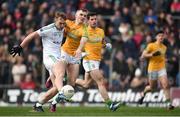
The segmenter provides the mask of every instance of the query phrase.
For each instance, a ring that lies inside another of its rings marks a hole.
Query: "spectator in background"
[[[128,57],[126,61],[127,65],[127,71],[128,69],[127,73],[128,71],[127,76],[127,77],[129,80],[130,82],[132,77],[133,79],[136,66],[136,63],[133,58],[129,57],[129,59]]]
[[[121,13],[119,10],[116,10],[114,14],[110,19],[113,26],[112,28],[115,30],[113,31],[116,35],[118,33],[118,29],[120,24],[121,24],[122,20]]]
[[[144,16],[142,12],[142,10],[140,6],[136,6],[135,9],[136,10],[131,12],[136,12],[131,15],[132,17],[132,23],[135,33],[137,30],[141,30],[143,26],[143,22],[142,24],[143,20],[143,18]]]
[[[154,31],[157,23],[157,16],[154,14],[152,9],[150,9],[147,11],[147,15],[144,17],[144,21],[147,26],[148,27],[150,31]]]
[[[14,86],[15,86],[19,87],[23,76],[24,76],[27,70],[27,68],[25,64],[23,63],[24,61],[23,57],[19,56],[15,58],[15,62],[13,66],[12,67],[13,82]]]
[[[137,68],[135,71],[135,75],[132,80],[130,84],[130,87],[134,89],[138,89],[136,90],[141,89],[142,90],[143,89],[145,85],[146,79],[143,78],[142,73],[140,68]]]
[[[166,16],[165,12],[161,11],[158,15],[158,24],[157,22],[158,29],[159,29],[163,30],[160,28],[164,28],[166,25],[167,21],[166,20]]]
[[[11,79],[11,77],[10,70],[12,66],[11,67],[10,59],[8,55],[7,50],[5,47],[6,46],[0,46],[0,83],[1,85],[8,84],[10,83]]]
[[[32,74],[32,75],[34,79],[35,82],[36,80],[36,84],[40,84],[41,79],[41,75],[42,69],[39,61],[36,55],[34,54],[30,54],[32,53],[28,54],[27,61],[26,62],[27,68],[27,72],[33,73]]]
[[[25,76],[22,80],[20,84],[20,88],[23,89],[35,89],[36,88],[36,84],[33,79],[32,73],[29,73],[25,74]]]
[[[119,50],[116,54],[113,60],[113,71],[117,73],[122,76],[126,75],[127,71],[127,62],[126,64],[125,59],[122,51]]]
[[[122,51],[118,51],[116,55],[115,56],[115,57],[113,61],[113,71],[117,73],[117,77],[118,75],[119,77],[118,76],[120,84],[119,90],[121,90],[121,91],[126,89],[128,86],[129,78],[127,78],[128,70],[128,66],[126,62],[123,54]],[[117,83],[117,78],[116,81]]]
[[[115,72],[113,72],[110,77],[112,83],[110,85],[110,89],[113,91],[119,91],[120,89],[120,81],[119,76],[120,78],[119,74],[118,74]]]
[[[123,7],[122,12],[122,18],[123,22],[130,24],[132,24],[132,21],[130,12],[128,7]]]
[[[180,1],[178,0],[173,0],[173,1],[170,6],[172,14],[173,13],[180,13]]]

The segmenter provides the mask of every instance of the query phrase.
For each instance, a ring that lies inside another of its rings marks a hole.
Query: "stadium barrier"
[[[164,102],[166,100],[162,90],[150,93],[147,93],[146,97],[145,97],[143,105],[138,105],[137,102],[140,97],[140,92],[138,91],[133,91],[133,89],[127,89],[126,91],[120,92],[108,92],[110,97],[113,101],[121,101],[123,104],[131,106],[139,106],[158,107],[164,107],[168,104]],[[9,105],[14,104],[25,105],[32,104],[36,102],[37,102],[39,95],[43,95],[45,93],[45,89],[41,90],[20,89],[19,89],[8,89],[4,92],[3,101]],[[72,103],[68,103],[68,105],[78,105],[82,104],[87,105],[102,105],[103,103],[103,101],[97,89],[89,89],[85,91],[77,91],[72,98],[73,100],[73,102]],[[173,100],[173,104],[177,107],[178,106],[180,106],[180,88],[172,88],[171,91],[171,96]]]

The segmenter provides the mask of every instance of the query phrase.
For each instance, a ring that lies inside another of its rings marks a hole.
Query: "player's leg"
[[[108,93],[104,84],[104,78],[99,69],[94,70],[90,71],[90,75],[95,82],[96,82],[100,93],[105,102],[108,106],[110,110],[115,111],[119,108],[120,104],[119,102],[117,103],[112,102],[109,97],[108,94]]]
[[[42,109],[42,105],[49,101],[50,99],[56,95],[58,91],[57,92],[57,88],[56,88],[54,83],[55,77],[56,76],[52,75],[50,77],[53,85],[54,86],[50,89],[43,95],[39,97],[38,101],[34,106],[34,110],[39,112],[43,112],[45,110]]]
[[[90,75],[95,82],[96,82],[100,93],[105,101],[110,99],[109,98],[109,97],[106,89],[104,83],[104,77],[103,76],[97,68],[96,70],[94,70],[90,71]]]
[[[172,104],[170,97],[170,89],[169,82],[167,76],[166,70],[164,70],[166,69],[162,70],[159,72],[160,74],[159,80],[163,89],[166,99],[166,102],[170,104],[168,104],[168,109],[173,109],[174,107]]]
[[[149,81],[148,79],[149,85],[147,85],[142,93],[141,92],[141,97],[138,101],[139,104],[142,104],[145,96],[146,94],[147,93],[153,91],[157,85],[157,80],[153,79],[149,79]]]
[[[53,105],[58,103],[58,102],[66,100],[67,101],[69,101],[69,99],[65,97],[62,91],[61,90],[63,86],[63,79],[65,74],[67,63],[64,61],[59,61],[54,65],[53,70],[53,72],[55,76],[55,85],[58,90],[58,93],[55,97],[52,103]]]
[[[67,72],[68,80],[68,84],[74,87],[75,85],[76,78],[78,77],[79,73],[79,64],[69,64],[67,67]]]
[[[57,88],[59,92],[63,86],[63,79],[65,74],[65,70],[67,65],[66,62],[62,61],[58,61],[54,66],[53,68],[53,72],[55,76],[55,85]]]
[[[85,88],[88,88],[93,81],[93,80],[90,75],[89,72],[90,70],[91,72],[92,68],[88,60],[84,60],[83,58],[83,67],[85,71],[85,75],[84,80],[82,79],[78,79],[76,80],[76,84],[81,86]],[[95,68],[98,69],[99,69],[99,63],[98,61]]]
[[[90,84],[94,81],[93,80],[90,75],[89,73],[85,72],[84,79],[76,79],[76,83],[75,81],[76,85],[78,85],[84,88],[89,88]]]
[[[49,89],[50,87],[51,89],[52,85],[51,78],[49,76],[47,80],[46,79],[45,87]]]
[[[70,61],[71,63],[71,56],[69,56],[66,52],[62,51],[61,52],[61,59],[54,65],[53,70],[53,71],[55,75],[55,84],[58,90],[58,94],[56,95],[52,103],[53,105],[61,101],[70,101],[70,99],[69,99],[65,96],[64,95],[62,91],[61,90],[63,86],[63,79],[65,75],[65,73],[67,69],[67,66],[68,68]],[[70,78],[69,74],[66,75],[68,75],[68,79]]]
[[[56,60],[57,59],[53,56],[45,55],[43,56],[47,56],[46,57],[43,58],[43,62],[46,68],[49,72],[50,77],[49,75],[49,77],[52,83],[53,83],[53,87],[50,89],[43,95],[39,97],[38,101],[34,106],[34,110],[39,112],[43,112],[44,110],[42,109],[42,105],[48,101],[55,95],[56,95],[57,91],[57,88],[56,88],[54,83],[55,77],[53,73],[52,72],[53,65],[55,64]],[[47,59],[45,60],[44,58],[45,58]]]
[[[53,86],[50,76],[46,81],[45,85],[47,89],[48,88],[51,88]],[[67,75],[65,73],[65,77],[63,79],[63,85],[67,84]]]

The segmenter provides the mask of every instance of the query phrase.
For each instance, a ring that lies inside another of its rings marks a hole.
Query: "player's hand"
[[[75,57],[79,59],[81,58],[81,55],[82,51],[78,49],[77,49],[75,53]]]
[[[106,49],[112,49],[112,44],[110,43],[106,43],[105,46]]]
[[[22,47],[20,45],[17,45],[13,46],[13,47],[10,52],[10,54],[14,57],[17,53],[20,57],[20,53],[22,52]]]
[[[159,51],[157,51],[153,53],[152,56],[157,56],[161,55],[161,52]]]

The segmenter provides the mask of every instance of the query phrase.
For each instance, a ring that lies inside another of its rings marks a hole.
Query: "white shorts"
[[[45,68],[49,71],[49,75],[52,75],[52,69],[54,65],[57,61],[58,60],[60,60],[60,55],[55,55],[57,56],[53,55],[44,55],[43,58],[43,62],[45,66]]]
[[[68,64],[80,64],[80,59],[75,58],[77,57],[72,56],[65,52],[66,51],[61,50],[61,56],[60,60],[63,61],[64,61]]]
[[[86,72],[89,72],[93,70],[99,69],[100,63],[100,61],[90,60],[83,60],[83,66]]]
[[[157,80],[158,78],[163,76],[167,76],[167,74],[166,69],[162,69],[158,71],[154,71],[148,72],[149,79],[153,80]]]

